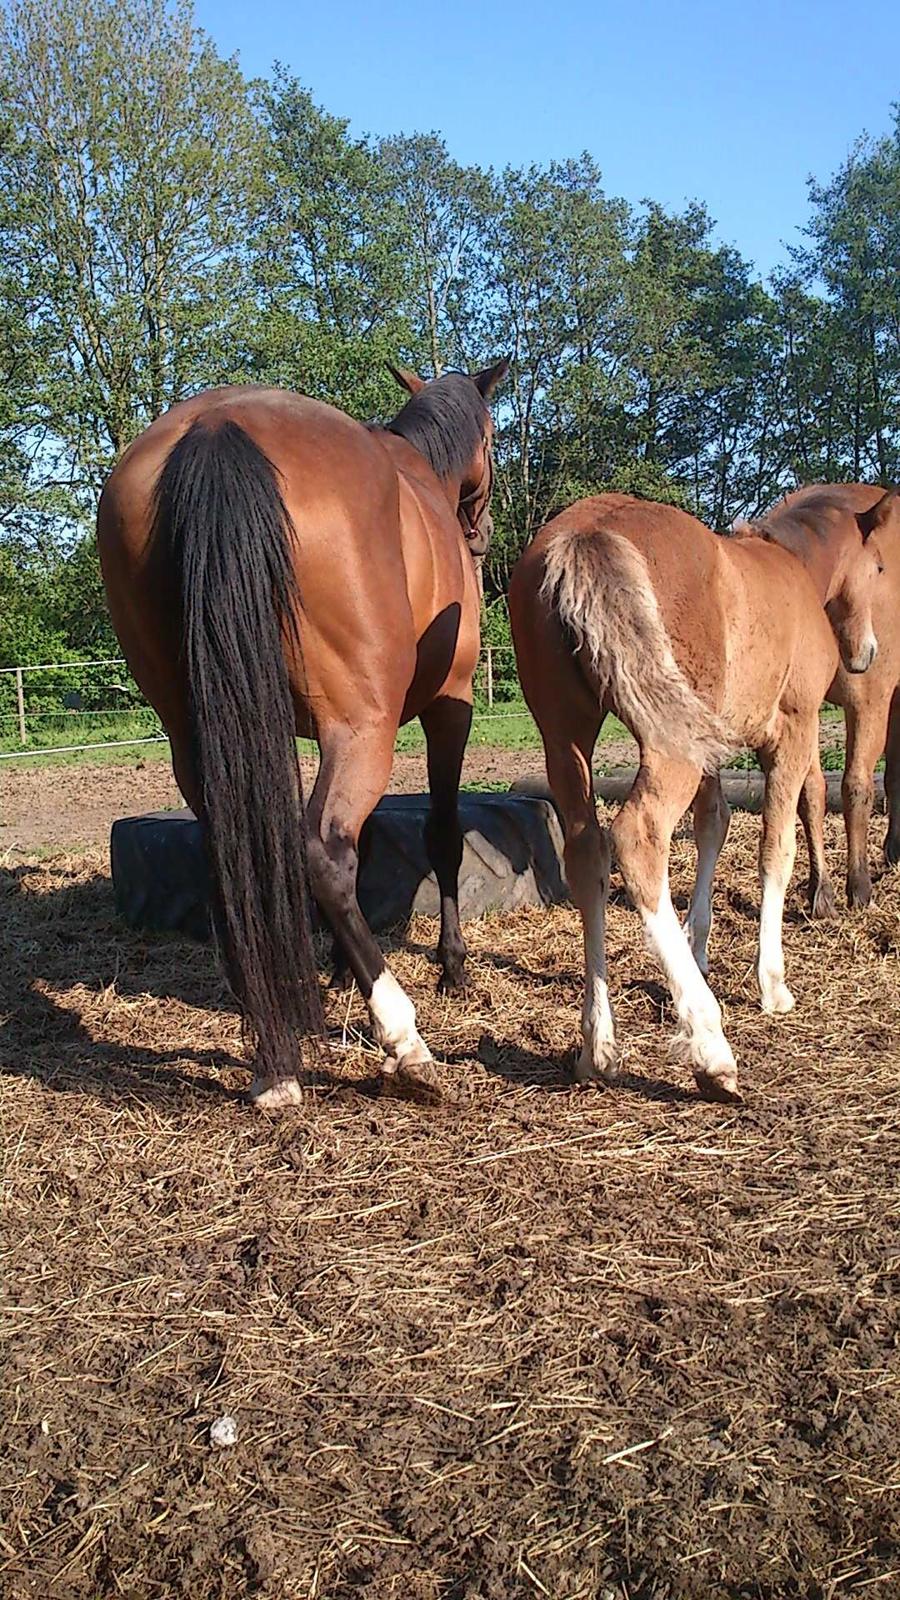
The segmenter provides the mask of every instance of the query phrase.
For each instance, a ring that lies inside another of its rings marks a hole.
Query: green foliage
[[[356,138],[344,118],[320,107],[288,68],[276,67],[266,82],[249,84],[197,26],[187,0],[10,0],[0,20],[0,663],[115,654],[90,532],[99,489],[113,461],[147,422],[183,396],[226,380],[296,387],[366,420],[390,418],[402,401],[385,363],[398,359],[426,373],[514,358],[497,403],[495,537],[485,567],[485,638],[497,648],[496,695],[515,693],[504,603],[510,568],[525,543],[556,509],[607,488],[682,505],[716,528],[760,511],[801,480],[900,477],[900,113],[886,138],[860,142],[830,181],[811,184],[812,222],[791,269],[764,286],[737,250],[717,244],[701,203],[673,214],[651,200],[638,209],[608,195],[592,156],[495,173],[455,164],[437,133]]]
[[[173,401],[214,378],[222,368],[244,282],[242,250],[249,202],[258,166],[259,132],[237,64],[223,61],[195,26],[189,5],[150,0],[12,0],[0,25],[0,79],[8,131],[0,151],[0,188],[6,200],[4,230],[20,266],[33,331],[41,344],[43,369],[35,413],[63,448],[78,486],[95,493],[116,456],[144,425]]]

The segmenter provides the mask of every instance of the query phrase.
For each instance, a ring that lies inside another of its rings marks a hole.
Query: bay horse
[[[300,1101],[299,1039],[322,1040],[325,1026],[312,935],[312,898],[317,902],[367,1002],[385,1070],[432,1089],[437,1085],[430,1052],[418,1032],[413,1004],[394,978],[360,910],[356,890],[359,830],[388,786],[398,726],[418,716],[425,732],[431,803],[425,838],[441,894],[440,962],[445,986],[462,984],[466,951],[458,916],[458,876],[462,847],[457,800],[480,641],[480,583],[471,551],[482,554],[493,482],[491,396],[508,369],[505,359],[471,377],[449,372],[428,383],[402,368],[390,368],[409,398],[385,428],[370,428],[329,406],[291,392],[252,386],[216,389],[178,404],[151,424],[126,451],[103,488],[96,531],[112,622],[132,673],[168,732],[177,786],[204,826],[218,946],[255,1055],[251,1100],[269,1111]],[[321,761],[308,806],[303,803],[295,736],[316,739]]]
[[[545,745],[548,779],[564,821],[566,876],[583,922],[586,975],[577,1081],[616,1080],[620,1063],[607,982],[604,927],[613,849],[631,901],[642,917],[648,945],[662,967],[680,1023],[675,1047],[691,1062],[701,1094],[731,1100],[738,1091],[736,1061],[722,1028],[721,1009],[705,981],[670,897],[668,863],[673,828],[694,798],[705,774],[716,775],[725,751],[739,744],[757,749],[766,775],[760,866],[762,889],[758,974],[764,1010],[779,1014],[794,1004],[785,982],[781,932],[784,898],[794,858],[796,805],[817,751],[818,711],[840,656],[849,671],[865,671],[877,654],[870,613],[881,564],[877,533],[847,514],[809,535],[799,530],[790,549],[755,533],[724,540],[679,508],[608,494],[579,501],[544,527],[517,563],[510,581],[510,613],[520,680]],[[609,711],[620,717],[639,743],[640,765],[633,787],[608,831],[597,820],[592,768],[594,744]]]

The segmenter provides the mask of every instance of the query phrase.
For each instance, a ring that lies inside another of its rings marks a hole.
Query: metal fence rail
[[[56,662],[0,668],[0,761],[47,755],[69,754],[160,743],[166,738],[157,716],[141,695],[122,657],[73,662]],[[510,703],[520,697],[512,646],[492,645],[483,648],[475,675],[476,723],[530,721],[528,710]],[[134,730],[129,735],[125,723]]]

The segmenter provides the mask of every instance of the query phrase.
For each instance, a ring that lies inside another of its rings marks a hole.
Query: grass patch
[[[24,750],[9,732],[0,739],[0,754],[16,755],[16,765],[38,762],[67,765],[106,763],[130,764],[137,760],[169,760],[169,747],[166,739],[153,744],[110,744],[114,741],[145,738],[160,731],[159,721],[149,709],[113,716],[86,714],[75,716],[63,713],[44,719],[33,728],[29,723],[29,744]],[[475,747],[517,750],[541,748],[540,736],[522,697],[493,705],[476,704],[469,744]],[[415,753],[425,751],[425,736],[417,720],[399,729],[395,747],[398,753]],[[617,719],[609,717],[604,725],[600,742],[628,739],[628,733]],[[298,753],[315,756],[318,748],[312,740],[297,739]],[[87,744],[88,749],[52,754],[54,745]]]

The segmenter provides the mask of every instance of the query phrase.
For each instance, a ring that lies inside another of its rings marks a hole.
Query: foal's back
[[[551,552],[577,552],[583,540],[591,546],[591,562],[582,563],[585,570],[621,562],[615,602],[625,643],[638,584],[650,596],[678,667],[701,701],[717,712],[736,742],[763,743],[772,717],[782,704],[819,702],[837,663],[837,648],[814,585],[795,555],[753,534],[723,540],[682,509],[609,493],[581,500],[548,523],[522,557],[520,583],[530,567],[538,584]],[[638,556],[621,563],[622,542]]]

